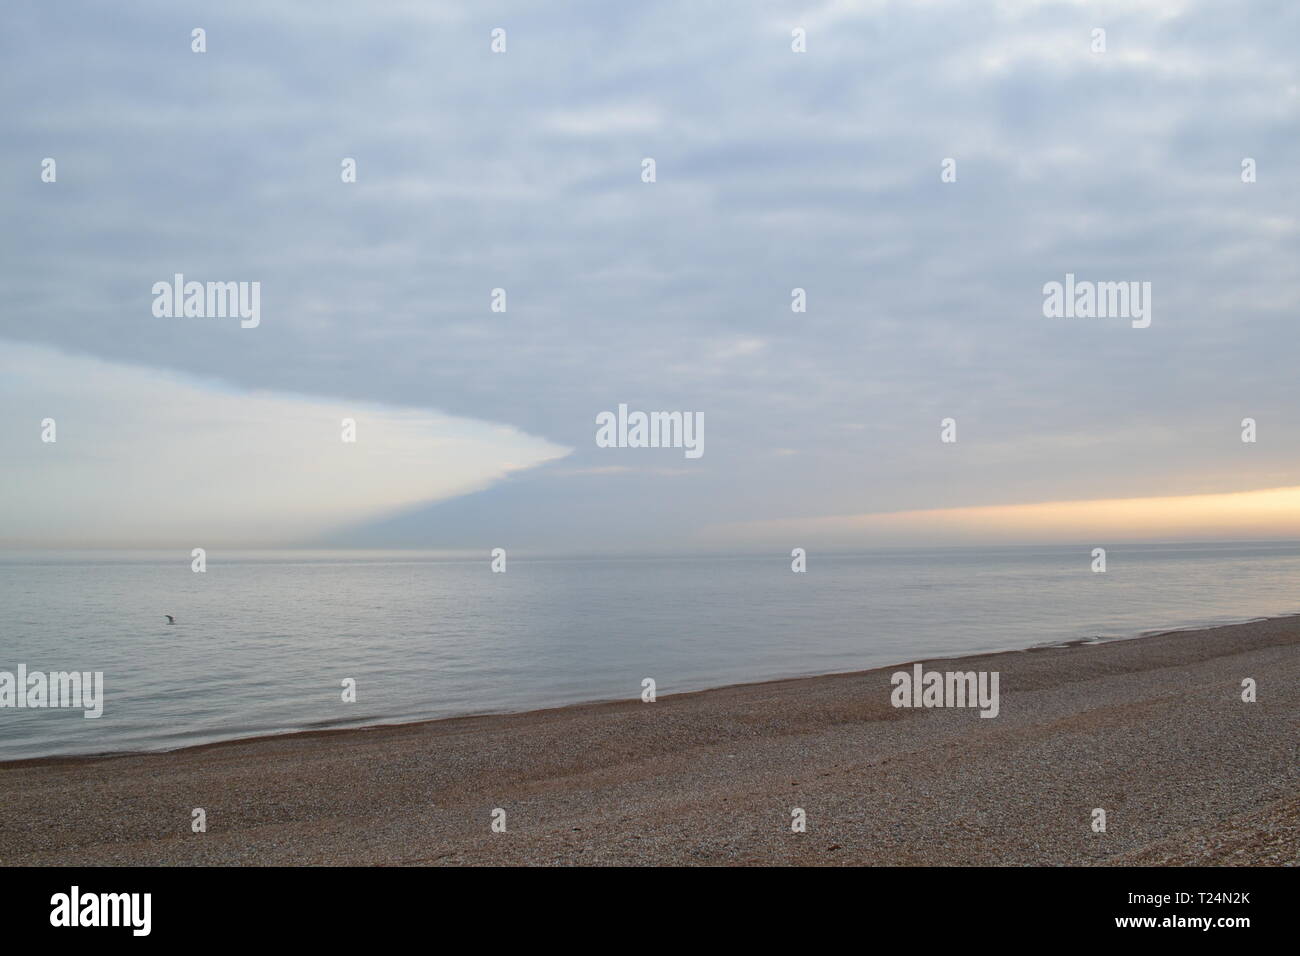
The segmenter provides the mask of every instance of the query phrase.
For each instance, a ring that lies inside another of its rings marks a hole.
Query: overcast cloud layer
[[[1300,486],[1297,317],[1300,286],[1300,11],[1293,2],[998,3],[300,4],[290,17],[258,2],[168,3],[9,3],[0,37],[0,181],[4,182],[0,339],[252,389],[433,411],[512,428],[573,453],[469,495],[319,540],[366,544],[634,549],[703,539],[711,527],[878,512]],[[153,317],[151,285],[180,271],[188,278],[262,282],[262,323]],[[596,448],[594,416],[618,406],[703,412],[707,452]],[[1043,318],[1041,286],[1070,272],[1083,279],[1151,281],[1154,321]],[[1258,419],[1258,444],[1240,442],[1240,420]],[[957,419],[958,443],[939,443],[942,418]],[[58,183],[40,182],[41,158],[57,158]],[[357,159],[358,183],[339,182],[342,158]],[[489,51],[492,28],[508,30],[508,53]],[[206,28],[208,53],[191,53],[190,30]],[[808,53],[791,53],[792,28],[806,27]],[[1093,27],[1107,29],[1107,53],[1089,52]],[[793,287],[807,289],[808,313],[790,312]],[[488,310],[494,287],[508,290],[508,312]],[[1241,182],[1242,157],[1257,160],[1258,183]],[[957,159],[957,183],[939,182],[944,157]],[[640,181],[642,158],[657,160],[657,183]]]

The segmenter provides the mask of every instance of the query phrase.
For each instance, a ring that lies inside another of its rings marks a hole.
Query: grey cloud
[[[0,165],[11,216],[0,243],[7,300],[0,336],[267,389],[422,407],[503,423],[576,449],[565,470],[631,464],[635,474],[563,475],[557,465],[430,511],[428,535],[465,513],[460,538],[489,523],[483,500],[534,541],[629,542],[683,535],[706,521],[1268,486],[1297,471],[1295,308],[1300,292],[1298,11],[1260,0],[1227,17],[1211,4],[830,4],[805,11],[810,53],[790,54],[788,29],[801,21],[782,5],[699,4],[442,7],[309,4],[272,18],[258,4],[18,5],[0,42],[6,127]],[[694,477],[658,474],[671,460],[593,447],[593,416],[618,404],[704,411],[710,443]],[[261,280],[264,320],[255,334],[149,315],[149,285],[178,271],[195,277]],[[1041,285],[1070,271],[1087,278],[1151,280],[1157,301],[1154,326],[1041,317]],[[1268,424],[1251,458],[1225,468],[1221,441],[1247,413]],[[960,452],[938,445],[938,420],[950,414],[961,422]],[[356,534],[377,544],[405,537],[393,523]],[[1243,186],[1237,166],[1247,154],[1259,160],[1260,182]],[[1108,27],[1108,54],[1087,54],[1089,29]],[[490,55],[488,31],[507,27],[510,53]],[[208,28],[209,53],[189,53],[189,28]],[[38,161],[58,158],[59,184],[38,182]],[[341,157],[357,157],[360,182],[339,183]],[[942,157],[958,158],[958,184],[938,183]],[[489,291],[508,289],[509,313],[488,312]],[[659,182],[639,182],[641,157],[657,158]],[[793,286],[808,289],[809,313],[789,312]]]

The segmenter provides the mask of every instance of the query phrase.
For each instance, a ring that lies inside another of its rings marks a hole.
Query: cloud
[[[702,529],[698,542],[787,548],[793,544],[845,549],[911,545],[948,546],[967,544],[1089,542],[1100,545],[1123,541],[1300,539],[1300,486],[1234,493],[1057,502],[762,521],[727,527],[714,526]]]
[[[7,452],[4,546],[160,545],[191,547],[274,544],[311,539],[339,527],[385,516],[397,510],[475,492],[518,472],[564,456],[568,449],[490,423],[454,418],[429,411],[262,392],[253,393],[151,370],[8,343],[0,353],[0,403],[7,411],[0,434]],[[345,419],[355,423],[355,442],[344,441]]]
[[[18,5],[0,36],[0,105],[9,121],[0,154],[8,217],[0,239],[0,337],[260,392],[303,394],[501,423],[572,451],[563,477],[542,469],[502,485],[515,534],[558,545],[684,540],[704,523],[1277,487],[1300,473],[1294,321],[1300,294],[1299,166],[1300,8],[1281,0],[1249,0],[1230,18],[1206,2],[821,2],[798,12],[740,4],[578,2],[561,10],[501,2],[467,14],[435,5],[302,5],[283,18],[248,0],[220,4]],[[709,449],[686,482],[652,472],[664,462],[594,448],[593,415],[618,405],[703,412],[709,420]],[[262,325],[255,331],[150,316],[150,286],[178,272],[203,280],[262,282]],[[1040,288],[1070,271],[1083,279],[1151,281],[1154,325],[1043,319]],[[479,499],[440,503],[427,516],[465,508],[458,534],[474,542]],[[1243,447],[1235,431],[1244,415],[1260,421],[1260,442]],[[206,25],[210,52],[190,53],[189,28]],[[939,445],[939,421],[957,418],[959,444]],[[492,27],[509,29],[509,53],[490,53]],[[808,28],[808,53],[790,52],[790,29]],[[58,183],[40,183],[39,161],[58,159]],[[1244,156],[1258,160],[1259,182],[1239,181]],[[1095,26],[1108,29],[1106,54],[1089,52]],[[339,181],[342,158],[357,159],[358,182]],[[633,469],[612,481],[581,472],[611,466]],[[807,289],[808,312],[790,312],[792,288]],[[508,312],[490,311],[491,289],[508,290]],[[939,182],[943,158],[957,159],[957,182]],[[645,156],[657,159],[657,183],[639,180]],[[406,539],[384,521],[372,544]],[[72,481],[92,485],[98,466],[88,460]],[[0,501],[0,526],[22,518]],[[429,518],[421,543],[448,527]]]
[[[562,133],[579,136],[606,136],[651,131],[660,127],[663,121],[657,109],[630,105],[593,106],[585,109],[557,111],[543,117],[542,121],[545,126]]]

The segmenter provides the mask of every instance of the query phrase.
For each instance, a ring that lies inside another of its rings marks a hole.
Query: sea
[[[789,554],[552,557],[509,553],[505,572],[493,572],[491,555],[379,551],[207,552],[205,571],[195,572],[189,552],[11,552],[0,554],[0,672],[103,672],[103,716],[87,719],[81,709],[0,707],[0,759],[166,749],[256,735],[532,709],[595,700],[640,699],[647,678],[658,696],[767,679],[859,670],[928,658],[1110,639],[1300,613],[1300,542],[1245,544],[1132,544],[1107,548],[1105,572],[1097,572],[1091,546],[968,548],[807,554],[807,571],[796,574]]]

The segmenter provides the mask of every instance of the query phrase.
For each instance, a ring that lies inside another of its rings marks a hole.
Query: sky
[[[302,4],[143,2],[126,5],[20,1],[7,5],[0,37],[0,289],[0,473],[0,546],[343,546],[598,551],[1300,537],[1300,407],[1296,374],[1300,257],[1300,9],[1288,2],[1003,2]],[[598,447],[596,417],[619,408],[701,414],[705,453],[690,459],[678,448]],[[153,287],[178,273],[194,281],[260,282],[260,319],[155,315]],[[1044,284],[1079,280],[1151,283],[1151,319],[1045,317]],[[792,289],[805,289],[807,311],[792,312]],[[340,439],[343,418],[355,420],[355,443]],[[206,53],[192,51],[193,29],[205,29]],[[43,159],[56,160],[55,182],[42,181]]]

